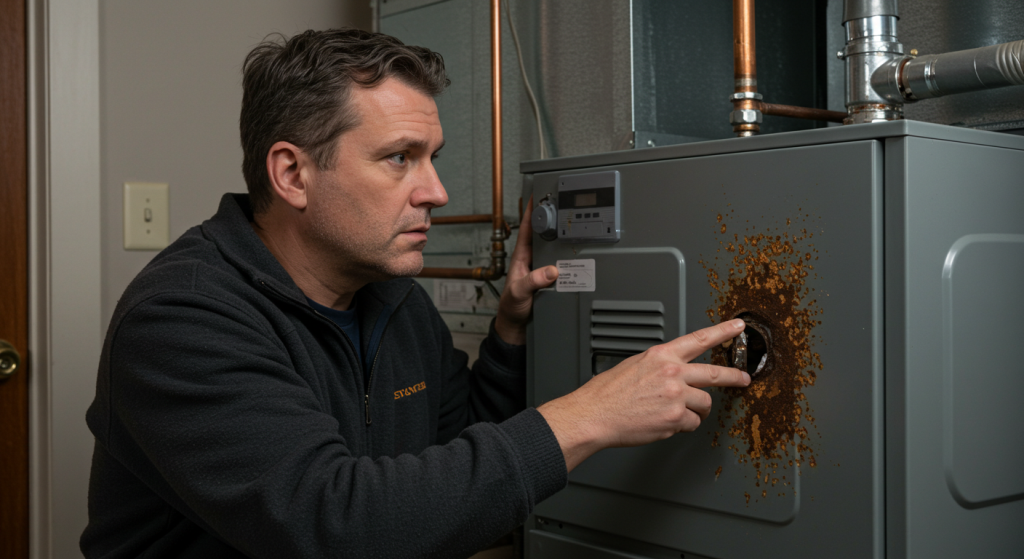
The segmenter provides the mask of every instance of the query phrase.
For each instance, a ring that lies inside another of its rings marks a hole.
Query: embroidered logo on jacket
[[[421,382],[417,384],[404,389],[398,390],[394,392],[395,400],[399,399],[403,397],[411,395],[426,388],[425,382]]]

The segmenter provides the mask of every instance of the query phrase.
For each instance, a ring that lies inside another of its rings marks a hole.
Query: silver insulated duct
[[[848,116],[844,123],[851,124],[903,119],[903,103],[954,94],[1024,84],[1024,69],[1021,62],[1024,57],[1024,40],[955,52],[917,57],[915,50],[906,56],[897,34],[898,13],[896,0],[845,0],[843,24],[846,29],[847,45],[837,56],[845,61],[847,78],[846,101]]]

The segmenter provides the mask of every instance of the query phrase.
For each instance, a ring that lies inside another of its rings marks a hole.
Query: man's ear
[[[267,156],[267,169],[271,187],[275,195],[290,206],[298,210],[305,210],[307,203],[307,195],[313,171],[315,167],[313,162],[300,148],[288,142],[280,141],[272,145]]]

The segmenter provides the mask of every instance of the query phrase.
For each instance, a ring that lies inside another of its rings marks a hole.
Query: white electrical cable
[[[540,159],[546,159],[547,155],[541,118],[538,104],[526,73],[523,58],[521,47],[513,20],[510,5],[510,0],[503,0],[508,16],[511,31],[515,46],[520,69],[526,90],[535,116],[540,147]]]

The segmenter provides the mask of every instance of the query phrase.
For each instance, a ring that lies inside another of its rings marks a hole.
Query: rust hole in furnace
[[[772,342],[771,329],[765,319],[757,314],[747,311],[743,311],[730,318],[741,318],[746,324],[746,328],[735,340],[723,345],[730,350],[729,357],[731,365],[747,372],[753,378],[759,375],[770,373],[773,367],[775,360],[772,354]]]
[[[810,429],[816,431],[814,415],[803,390],[814,385],[822,366],[821,358],[814,348],[821,309],[807,280],[817,278],[814,263],[819,257],[813,241],[816,232],[797,223],[811,217],[798,209],[797,219],[786,219],[775,228],[747,226],[743,233],[731,219],[734,210],[718,217],[714,230],[719,239],[718,255],[699,261],[706,270],[713,303],[706,313],[713,323],[739,317],[747,323],[745,345],[736,340],[713,349],[711,359],[714,364],[742,368],[751,374],[752,382],[747,388],[722,388],[718,417],[718,429],[713,432],[712,446],[718,446],[720,437],[725,433],[735,441],[729,445],[740,462],[754,467],[756,493],[767,499],[766,487],[777,488],[783,496],[794,477],[778,470],[793,470],[802,465],[816,466],[815,450],[810,441]]]

